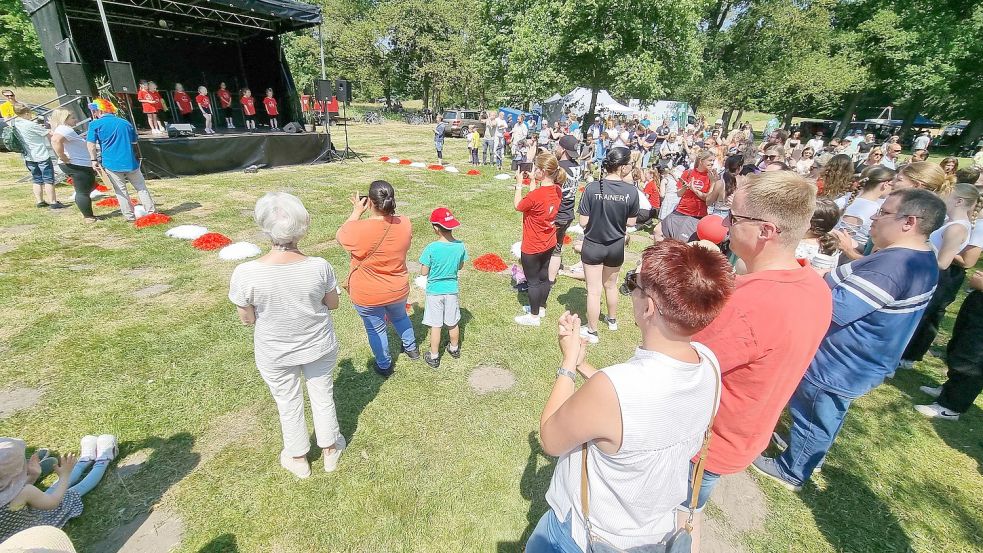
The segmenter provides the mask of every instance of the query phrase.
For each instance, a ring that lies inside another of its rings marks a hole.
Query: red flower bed
[[[399,162],[400,165],[409,165],[413,162],[411,160],[401,159]]]
[[[431,164],[427,166],[427,168],[433,170],[443,170],[444,166],[437,164]]]
[[[100,183],[95,186],[95,190],[102,192],[108,192],[108,187],[103,184]]]
[[[377,159],[380,161],[385,162],[389,160],[390,158],[387,156],[381,156]]]
[[[142,228],[164,224],[171,222],[171,218],[167,215],[159,213],[151,213],[135,220],[134,224],[138,228]]]
[[[470,169],[472,170],[467,171],[467,175],[474,176],[480,175],[481,174],[479,170],[475,169]]]
[[[217,233],[209,232],[196,239],[192,242],[192,246],[197,249],[206,251],[218,249],[228,245],[232,243],[231,239],[224,235]]]
[[[485,272],[500,272],[506,270],[508,267],[502,259],[502,258],[495,254],[490,253],[480,256],[473,261],[473,265],[477,270]]]
[[[95,205],[102,207],[119,207],[119,203],[117,198],[113,197],[109,198],[106,198],[95,203]],[[135,206],[139,203],[136,199],[132,198],[130,200],[131,205]]]

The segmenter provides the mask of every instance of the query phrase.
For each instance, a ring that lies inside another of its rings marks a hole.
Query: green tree
[[[0,66],[3,80],[17,86],[50,84],[50,78],[36,32],[19,0],[0,0]]]

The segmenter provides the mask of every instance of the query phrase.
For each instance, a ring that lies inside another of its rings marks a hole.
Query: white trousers
[[[310,443],[306,421],[301,380],[306,380],[308,395],[310,401],[317,444],[321,449],[333,446],[341,436],[333,397],[333,371],[337,363],[338,347],[335,350],[314,361],[296,366],[271,368],[258,366],[260,373],[270,390],[278,409],[283,437],[283,449],[289,456],[296,457],[306,455],[310,449]]]

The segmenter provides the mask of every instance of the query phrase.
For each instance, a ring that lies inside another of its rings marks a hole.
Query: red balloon
[[[715,215],[708,215],[700,220],[697,226],[697,236],[702,240],[707,240],[715,244],[719,244],[725,240],[729,230],[724,226],[722,217]]]

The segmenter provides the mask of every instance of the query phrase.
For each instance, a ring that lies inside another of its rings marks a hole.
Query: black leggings
[[[59,165],[63,172],[72,178],[75,194],[75,203],[85,218],[93,218],[92,204],[90,195],[95,187],[95,180],[96,176],[94,171],[91,167],[87,167],[63,163]]]
[[[534,254],[521,253],[520,261],[528,286],[528,295],[530,303],[530,314],[538,315],[541,307],[545,307],[552,285],[548,278],[550,260],[554,250],[551,248],[546,251]]]
[[[951,338],[947,347],[947,363],[949,368],[946,381],[937,402],[944,408],[965,414],[983,390],[983,343],[980,338],[983,327],[983,292],[973,290],[966,297],[957,315]]]
[[[947,307],[954,302],[965,277],[966,270],[954,263],[948,268],[940,271],[936,290],[924,311],[920,321],[902,356],[903,360],[921,361],[930,348],[934,341],[945,315]]]

